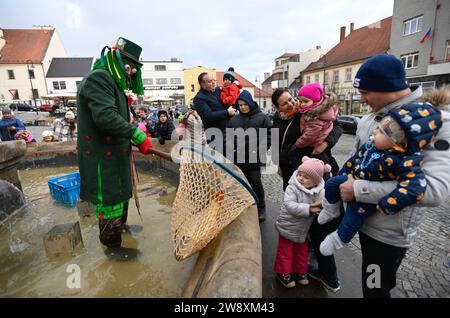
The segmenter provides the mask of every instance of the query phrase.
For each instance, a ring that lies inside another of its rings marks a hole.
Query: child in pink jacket
[[[303,114],[300,121],[300,127],[301,135],[297,140],[294,147],[299,149],[307,147],[316,147],[323,143],[333,128],[333,121],[335,121],[338,113],[338,108],[336,104],[336,97],[333,93],[325,94],[321,85],[317,83],[311,83],[303,86],[299,89],[298,93],[300,105],[299,112]]]

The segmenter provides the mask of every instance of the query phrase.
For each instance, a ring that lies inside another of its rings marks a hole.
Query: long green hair
[[[130,90],[139,96],[144,95],[144,90],[143,86],[142,77],[141,65],[136,65],[137,72],[129,78],[125,72],[124,64],[119,50],[115,48],[111,48],[106,46],[102,49],[101,53],[101,57],[94,63],[93,70],[102,69],[107,71],[113,78],[119,87],[124,90]]]

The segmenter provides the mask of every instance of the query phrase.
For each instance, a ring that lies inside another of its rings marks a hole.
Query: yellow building
[[[208,68],[201,66],[197,66],[190,69],[184,69],[184,86],[185,100],[186,104],[189,104],[191,100],[195,97],[201,87],[198,83],[198,77],[201,73],[205,72],[211,75],[216,80],[216,70]]]

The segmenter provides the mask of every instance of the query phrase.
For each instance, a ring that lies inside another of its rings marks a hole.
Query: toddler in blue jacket
[[[391,109],[386,117],[382,119],[378,127],[373,133],[370,140],[359,149],[356,154],[345,163],[338,176],[332,178],[327,181],[325,187],[325,199],[323,203],[323,209],[318,216],[318,224],[324,224],[340,215],[340,196],[339,185],[345,182],[349,173],[356,179],[360,179],[377,181],[390,180],[397,180],[397,187],[389,194],[381,198],[376,205],[352,201],[347,204],[343,219],[337,230],[326,237],[320,246],[321,253],[326,256],[333,254],[336,249],[342,248],[344,244],[348,244],[362,225],[365,219],[377,211],[387,214],[395,214],[405,207],[422,200],[427,184],[425,176],[421,168],[423,161],[422,149],[435,138],[442,124],[441,113],[429,103],[411,103],[398,108]]]

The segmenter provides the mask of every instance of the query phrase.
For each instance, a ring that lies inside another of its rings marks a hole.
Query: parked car
[[[352,134],[356,134],[356,132],[359,120],[360,120],[358,117],[350,115],[340,115],[342,116],[338,116],[337,120],[341,125],[343,129],[343,132]]]
[[[35,109],[36,108],[28,104],[24,103],[13,103],[8,105],[9,108],[14,111],[34,111]]]
[[[44,104],[40,106],[39,109],[39,110],[43,111],[52,112],[53,110],[53,105],[48,104]]]

